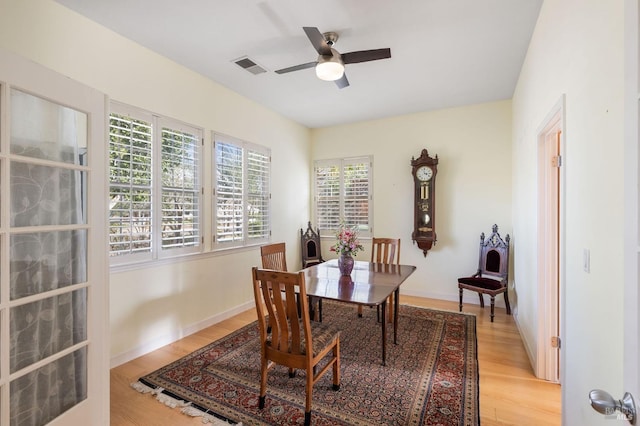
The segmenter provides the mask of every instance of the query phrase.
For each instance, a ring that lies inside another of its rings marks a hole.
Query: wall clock
[[[438,158],[437,154],[434,159],[429,156],[427,149],[423,149],[420,156],[417,159],[412,157],[411,163],[414,182],[414,229],[412,233],[412,239],[423,252],[425,257],[437,240],[435,228],[435,217],[436,213],[435,204],[436,195],[435,188],[435,180],[437,172]]]

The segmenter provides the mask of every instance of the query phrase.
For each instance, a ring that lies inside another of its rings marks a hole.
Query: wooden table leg
[[[381,308],[382,313],[381,317],[382,333],[382,366],[386,365],[386,316],[387,318],[386,311],[387,304],[386,299],[382,302],[382,310]]]
[[[395,290],[394,300],[394,304],[393,308],[394,312],[394,319],[393,317],[394,325],[394,344],[397,344],[397,333],[398,323],[399,301],[399,288]]]

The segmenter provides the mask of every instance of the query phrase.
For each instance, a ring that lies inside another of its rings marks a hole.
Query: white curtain
[[[54,229],[61,225],[85,224],[86,177],[84,172],[63,166],[70,164],[83,164],[85,152],[86,115],[19,91],[13,90],[11,94],[11,153],[29,157],[22,160],[13,160],[10,165],[10,288],[10,297],[12,301],[85,282],[87,278],[86,264],[87,230]],[[10,310],[10,372],[14,373],[87,339],[87,289],[79,289],[15,306]],[[11,425],[44,425],[87,397],[87,381],[86,348],[82,348],[20,377],[10,383],[10,411]],[[20,227],[52,226],[45,231],[21,232]],[[46,165],[34,163],[31,159],[44,159],[55,162]]]

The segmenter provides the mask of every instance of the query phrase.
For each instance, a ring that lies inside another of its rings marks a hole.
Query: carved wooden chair
[[[325,373],[332,369],[333,377],[333,389],[338,391],[340,384],[340,331],[323,323],[311,322],[307,304],[302,304],[299,308],[294,301],[297,292],[303,300],[307,297],[304,272],[290,273],[259,269],[255,267],[252,270],[254,292],[261,346],[261,371],[259,408],[263,409],[265,405],[268,370],[278,363],[289,368],[289,376],[294,378],[296,369],[304,369],[306,373],[305,425],[310,425],[313,386]],[[280,291],[272,291],[273,287],[282,289]],[[297,310],[301,309],[300,318]],[[266,330],[270,327],[270,333]]]
[[[319,228],[314,231],[311,226],[311,222],[309,220],[307,229],[304,233],[302,228],[300,229],[301,247],[302,267],[305,268],[312,265],[324,262],[321,253],[321,244]]]
[[[480,244],[479,263],[477,272],[471,276],[458,279],[459,295],[459,310],[462,311],[463,301],[463,292],[465,289],[477,292],[480,300],[480,306],[484,308],[484,294],[490,295],[491,305],[491,322],[494,322],[494,315],[495,297],[499,294],[504,294],[507,315],[511,315],[511,310],[508,297],[508,283],[509,249],[510,236],[506,235],[504,241],[498,232],[498,226],[494,224],[491,236],[485,240],[485,235],[483,232],[480,237]]]
[[[300,229],[302,265],[303,269],[316,264],[323,263],[324,261],[321,254],[321,241],[319,227],[314,231],[309,220],[307,230]],[[322,298],[312,298],[310,300],[312,308],[312,317],[317,317],[318,321],[322,321]]]
[[[260,247],[262,262],[262,267],[265,269],[270,269],[280,271],[287,271],[286,256],[286,247],[284,242],[280,243],[275,243],[267,245],[264,245]]]
[[[371,263],[378,263],[390,265],[400,265],[400,239],[386,238],[377,238],[372,238],[371,259]],[[393,321],[393,308],[392,310],[393,294],[388,299],[389,321]],[[358,315],[362,317],[362,306],[358,305]],[[378,316],[380,314],[378,306]]]

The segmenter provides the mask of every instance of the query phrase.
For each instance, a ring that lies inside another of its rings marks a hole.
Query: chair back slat
[[[386,238],[374,238],[372,240],[371,263],[392,264],[400,265],[400,239]]]
[[[286,256],[286,247],[284,242],[282,243],[277,243],[261,246],[261,250],[262,266],[265,269],[270,269],[280,271],[287,271]]]

